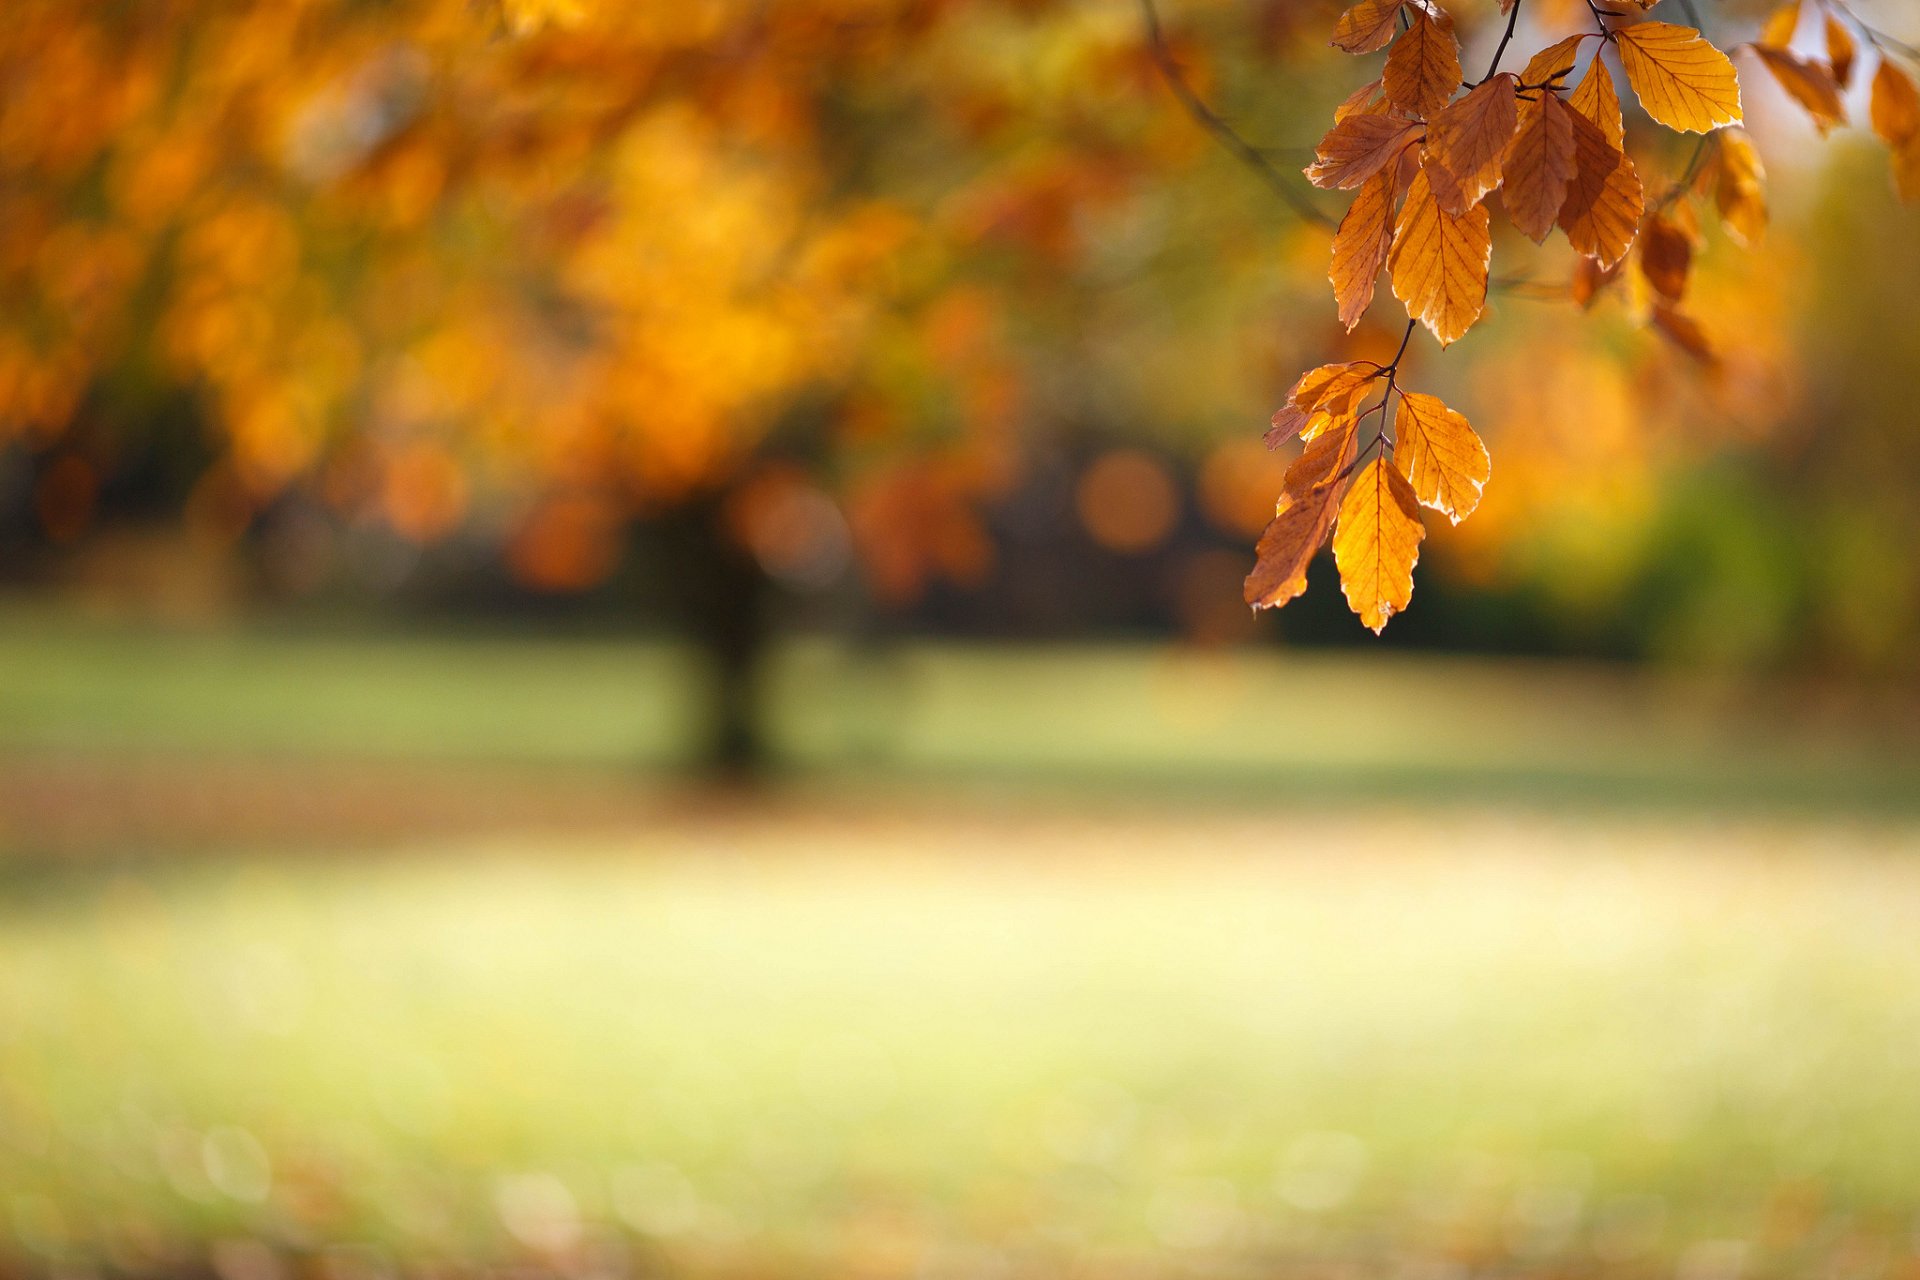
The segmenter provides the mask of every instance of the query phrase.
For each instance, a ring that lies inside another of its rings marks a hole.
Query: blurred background
[[[405,1276],[1310,1277],[1920,1277],[1920,458],[1909,376],[1919,365],[1920,214],[1896,202],[1886,152],[1855,128],[1822,139],[1742,54],[1747,117],[1771,176],[1772,228],[1744,247],[1712,227],[1686,310],[1705,336],[1650,327],[1644,289],[1574,304],[1567,248],[1500,240],[1491,316],[1445,355],[1418,334],[1402,380],[1460,407],[1488,440],[1494,477],[1471,521],[1429,531],[1412,607],[1376,641],[1348,611],[1328,562],[1288,609],[1255,617],[1239,593],[1288,459],[1261,446],[1267,416],[1302,369],[1393,352],[1405,321],[1389,297],[1348,336],[1326,283],[1327,238],[1204,133],[1168,89],[1165,62],[1283,175],[1304,166],[1335,105],[1378,68],[1326,48],[1336,0],[1165,0],[1161,43],[1123,0],[13,0],[0,24],[0,1277],[390,1280]],[[1525,52],[1586,24],[1584,4],[1522,0]],[[1637,159],[1655,191],[1687,173],[1692,146],[1647,130]],[[1468,65],[1491,56],[1497,6],[1461,0]],[[1751,36],[1768,7],[1725,2],[1705,16],[1723,45]],[[1876,28],[1920,40],[1907,5],[1861,0]]]

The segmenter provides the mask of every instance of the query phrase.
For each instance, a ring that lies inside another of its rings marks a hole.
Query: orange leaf
[[[1850,84],[1857,53],[1856,44],[1848,28],[1831,13],[1825,15],[1825,39],[1827,47],[1829,65],[1836,84],[1843,90]]]
[[[1484,204],[1476,206],[1463,215],[1450,215],[1439,207],[1424,166],[1413,182],[1398,218],[1389,263],[1395,295],[1407,306],[1408,316],[1425,324],[1444,347],[1471,329],[1484,310],[1491,250],[1490,216]]]
[[[1624,150],[1624,124],[1619,97],[1611,73],[1597,56],[1589,66],[1588,72],[1574,92],[1568,96],[1567,104],[1599,127],[1606,139],[1615,150]]]
[[[1423,127],[1419,122],[1383,115],[1355,113],[1340,119],[1318,145],[1315,163],[1307,168],[1306,175],[1314,185],[1325,188],[1350,189],[1360,185],[1386,167]]]
[[[1361,54],[1372,52],[1384,47],[1393,37],[1404,0],[1361,0],[1343,14],[1337,23],[1330,43],[1350,53]]]
[[[1785,50],[1756,45],[1753,50],[1785,90],[1808,111],[1820,132],[1824,134],[1845,121],[1845,110],[1836,81],[1827,66],[1807,60]]]
[[[1592,32],[1568,37],[1541,51],[1530,60],[1520,78],[1523,84],[1538,86],[1561,81],[1574,70],[1581,45],[1586,39],[1593,38]]]
[[[1757,44],[1775,48],[1785,48],[1790,45],[1799,26],[1801,7],[1800,0],[1789,0],[1770,15],[1758,39]]]
[[[1265,439],[1267,446],[1272,449],[1297,434],[1311,440],[1340,419],[1351,419],[1358,402],[1374,379],[1376,365],[1354,362],[1322,366],[1303,375],[1289,391],[1286,405],[1274,415]]]
[[[1328,535],[1340,503],[1342,483],[1356,453],[1357,425],[1351,418],[1342,427],[1319,436],[1289,468],[1274,518],[1264,530],[1256,549],[1256,565],[1243,584],[1244,600],[1256,609],[1280,607],[1306,590],[1306,569]]]
[[[1425,10],[1415,7],[1412,25],[1396,40],[1388,56],[1383,75],[1383,87],[1388,100],[1423,119],[1435,113],[1450,100],[1462,80],[1457,39],[1452,32],[1428,16]]]
[[[1737,74],[1730,60],[1692,28],[1652,21],[1616,29],[1614,36],[1629,81],[1647,112],[1659,123],[1682,132],[1708,132],[1720,125],[1740,122],[1742,115]]]
[[[1405,396],[1396,419],[1394,461],[1406,477],[1420,503],[1443,512],[1456,524],[1470,515],[1480,502],[1482,490],[1490,476],[1490,460],[1485,446],[1465,418],[1433,396],[1415,393]]]
[[[1571,112],[1575,143],[1575,171],[1558,219],[1576,251],[1598,259],[1602,266],[1610,268],[1620,261],[1631,247],[1644,207],[1644,192],[1632,160],[1608,141],[1601,128],[1581,113]]]
[[[1752,139],[1740,128],[1730,128],[1720,133],[1716,169],[1716,203],[1723,223],[1732,237],[1741,245],[1749,247],[1758,244],[1764,234],[1768,219],[1764,169]]]
[[[1500,182],[1503,160],[1518,123],[1514,75],[1502,73],[1494,76],[1434,116],[1427,129],[1426,160],[1440,208],[1454,215],[1464,214]]]
[[[1333,238],[1330,275],[1342,322],[1350,333],[1372,303],[1377,278],[1388,257],[1393,239],[1396,186],[1394,175],[1383,172],[1368,180],[1361,188]]]
[[[1573,114],[1555,93],[1541,91],[1536,101],[1527,103],[1520,111],[1520,122],[1505,159],[1504,202],[1507,213],[1517,229],[1537,242],[1543,242],[1554,226],[1574,175],[1576,155]]]
[[[1920,91],[1905,72],[1883,57],[1877,69],[1871,86],[1870,121],[1874,132],[1891,148],[1899,149],[1920,135]]]
[[[1400,472],[1377,457],[1356,478],[1339,509],[1338,524],[1333,541],[1336,562],[1349,605],[1377,635],[1393,615],[1406,609],[1413,590],[1412,575],[1425,533],[1414,492]]]

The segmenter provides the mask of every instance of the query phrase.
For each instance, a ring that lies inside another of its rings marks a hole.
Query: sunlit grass
[[[486,844],[346,863],[217,862],[171,872],[16,883],[0,924],[0,1246],[33,1270],[102,1263],[137,1272],[199,1265],[257,1280],[310,1255],[354,1273],[519,1260],[569,1270],[799,1275],[1184,1274],[1327,1260],[1366,1274],[1461,1274],[1444,1267],[1594,1265],[1609,1274],[1803,1273],[1841,1259],[1865,1276],[1913,1265],[1920,1119],[1920,867],[1911,835],[1692,823],[1572,825],[1478,815],[1183,820],[842,811],[684,817],[617,845]]]

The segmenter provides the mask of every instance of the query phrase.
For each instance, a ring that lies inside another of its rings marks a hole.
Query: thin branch
[[[1501,61],[1515,34],[1518,19],[1523,0],[1514,0],[1508,15],[1508,21],[1503,35],[1497,47],[1490,65],[1480,84],[1490,79],[1498,72]]]
[[[1209,133],[1228,151],[1265,181],[1269,188],[1302,220],[1332,231],[1338,222],[1307,199],[1290,178],[1272,165],[1261,151],[1250,144],[1204,102],[1187,82],[1165,39],[1154,0],[1140,0],[1150,50],[1155,64],[1170,90],[1197,124]]]

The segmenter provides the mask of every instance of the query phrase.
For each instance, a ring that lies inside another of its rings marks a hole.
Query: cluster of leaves
[[[1443,348],[1465,335],[1486,312],[1495,229],[1494,200],[1516,232],[1539,244],[1560,229],[1577,257],[1569,295],[1583,306],[1625,279],[1642,296],[1651,323],[1682,348],[1709,364],[1716,356],[1702,329],[1682,307],[1702,233],[1695,201],[1708,197],[1735,242],[1754,244],[1767,226],[1764,168],[1744,129],[1739,79],[1733,61],[1696,29],[1648,16],[1661,0],[1586,1],[1592,27],[1541,48],[1518,73],[1502,70],[1525,0],[1499,0],[1506,29],[1485,76],[1465,82],[1453,17],[1437,0],[1359,0],[1340,17],[1331,44],[1357,56],[1387,50],[1382,74],[1342,102],[1305,175],[1317,187],[1356,193],[1333,237],[1330,277],[1341,320],[1350,332],[1369,310],[1383,269],[1408,318],[1407,339],[1423,324]],[[1376,633],[1409,603],[1427,506],[1457,523],[1472,512],[1490,475],[1489,453],[1466,419],[1431,396],[1407,393],[1398,383],[1406,341],[1391,363],[1337,363],[1308,372],[1294,385],[1266,437],[1270,448],[1299,436],[1306,448],[1289,469],[1244,594],[1255,609],[1282,606],[1305,590],[1308,564],[1330,538],[1348,604]],[[1872,88],[1872,126],[1894,151],[1896,181],[1904,196],[1920,188],[1920,91],[1888,54],[1911,51],[1858,20],[1839,0],[1820,0],[1827,58],[1804,57],[1789,48],[1801,24],[1801,0],[1790,0],[1748,48],[1824,131],[1846,118],[1842,94],[1855,71],[1861,36],[1880,57]],[[1653,199],[1628,148],[1626,121],[1608,47],[1647,117],[1672,131],[1702,136],[1685,173]]]

